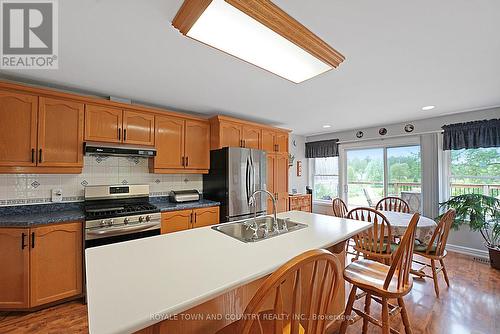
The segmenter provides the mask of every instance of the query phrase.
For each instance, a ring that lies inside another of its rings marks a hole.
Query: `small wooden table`
[[[397,237],[403,236],[407,228],[413,214],[396,212],[390,211],[380,211],[388,220],[392,230],[392,234]],[[429,243],[431,239],[435,229],[437,225],[435,221],[429,218],[422,216],[421,215],[416,228],[416,239],[425,244]]]

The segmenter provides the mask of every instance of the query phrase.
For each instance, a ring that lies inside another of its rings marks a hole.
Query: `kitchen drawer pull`
[[[40,147],[39,152],[39,163],[42,163],[42,150]]]
[[[34,248],[35,246],[35,234],[33,231],[31,234],[31,248]]]
[[[21,244],[21,249],[24,249],[27,245],[25,243],[25,239],[27,235],[28,234],[22,233]]]
[[[35,150],[36,149],[32,148],[31,153],[31,162],[34,163],[35,163]]]
[[[126,131],[128,130],[124,129],[123,132],[123,140],[126,141],[126,134],[127,132]]]
[[[182,160],[182,165],[184,168],[185,164],[185,158],[183,155]]]
[[[118,128],[118,140],[121,140],[121,128]]]
[[[189,164],[188,160],[189,162],[188,158],[187,156],[185,162],[186,160],[186,168]]]

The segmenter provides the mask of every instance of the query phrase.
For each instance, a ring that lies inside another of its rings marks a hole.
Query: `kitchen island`
[[[212,333],[235,319],[228,315],[236,315],[242,312],[255,291],[266,277],[290,259],[308,250],[321,248],[330,249],[337,254],[343,264],[345,240],[369,227],[369,223],[298,211],[279,213],[278,218],[289,218],[293,221],[308,224],[306,228],[254,243],[244,243],[207,227],[87,249],[86,258],[87,295],[90,333],[131,333],[137,331],[145,333],[153,332]],[[335,314],[341,314],[345,297],[343,290],[337,297]],[[216,317],[222,314],[222,320]]]

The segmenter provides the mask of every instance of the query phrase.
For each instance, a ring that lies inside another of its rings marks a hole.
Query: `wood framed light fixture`
[[[172,23],[182,34],[241,59],[291,81],[299,83],[337,67],[344,61],[345,57],[284,11],[268,0],[185,0],[174,19]]]

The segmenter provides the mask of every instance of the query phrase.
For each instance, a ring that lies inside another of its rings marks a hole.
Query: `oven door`
[[[108,236],[104,233],[100,235],[94,235],[90,232],[86,231],[85,248],[93,247],[115,243],[126,241],[153,236],[160,235],[160,225],[158,224],[146,230],[132,231],[124,234],[113,235],[111,232]]]

